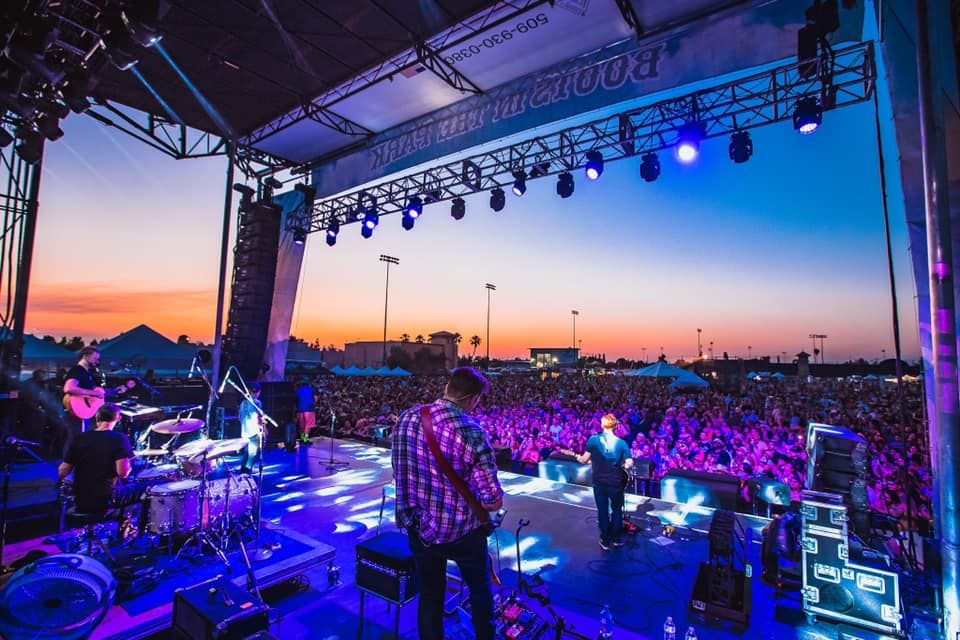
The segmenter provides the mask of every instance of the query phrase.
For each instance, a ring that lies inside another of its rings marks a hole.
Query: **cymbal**
[[[230,455],[235,455],[241,452],[250,440],[243,438],[233,438],[213,441],[212,446],[207,449],[207,458],[212,459]]]
[[[169,453],[166,449],[145,449],[134,452],[135,456],[141,457],[158,456],[163,456]]]
[[[202,419],[188,418],[182,418],[180,419],[169,419],[155,423],[151,428],[155,433],[166,434],[190,433],[201,430],[205,424]]]
[[[179,458],[189,458],[196,455],[201,455],[212,449],[215,441],[206,438],[202,438],[187,443],[177,448],[174,453]]]

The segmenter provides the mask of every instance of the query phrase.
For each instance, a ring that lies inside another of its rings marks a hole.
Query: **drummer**
[[[263,428],[263,417],[259,409],[263,406],[259,399],[261,392],[261,384],[255,381],[250,383],[249,388],[251,400],[244,399],[239,408],[240,433],[241,437],[249,440],[241,455],[241,473],[252,473],[254,463],[260,447],[260,441]]]
[[[134,454],[127,435],[113,430],[120,418],[119,407],[108,403],[100,407],[95,416],[96,429],[79,434],[68,444],[63,461],[58,468],[59,480],[63,480],[72,472],[74,477],[75,510],[84,513],[106,513],[110,508],[118,479],[124,479],[130,476]]]

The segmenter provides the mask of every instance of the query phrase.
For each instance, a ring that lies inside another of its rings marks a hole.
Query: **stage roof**
[[[680,0],[652,3],[633,0],[623,13],[613,0],[335,0],[303,0],[278,2],[269,0],[174,0],[160,24],[162,47],[244,143],[283,159],[300,163],[333,158],[378,133],[535,71],[638,34],[653,35],[718,12],[745,9],[760,3],[755,0]],[[186,125],[208,132],[225,135],[157,49],[142,51],[137,70]],[[96,94],[101,98],[163,117],[169,116],[134,73],[105,66]]]

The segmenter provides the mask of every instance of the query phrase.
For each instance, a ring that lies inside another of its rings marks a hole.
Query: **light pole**
[[[579,314],[578,310],[570,310],[573,317],[573,337],[572,348],[576,348],[577,343],[576,336],[576,319]]]
[[[486,368],[489,369],[490,357],[490,312],[491,292],[496,290],[496,286],[490,283],[486,283],[485,287],[488,292],[486,335]]]
[[[647,362],[646,353],[646,347],[642,347],[643,359],[644,364],[648,363]]]
[[[710,340],[709,345],[709,349],[708,353],[711,360],[714,359],[714,342]]]
[[[379,258],[380,261],[386,263],[386,279],[385,294],[384,317],[383,342],[382,366],[386,366],[387,358],[387,317],[389,290],[389,277],[390,265],[398,265],[399,261],[397,257],[381,254]]]
[[[813,333],[807,336],[813,340],[814,354],[816,356],[817,349],[816,342],[818,338],[820,341],[820,347],[819,351],[820,359],[820,363],[823,364],[824,362],[824,339],[829,337],[825,334],[819,334]]]
[[[701,336],[702,330],[701,328],[697,328],[697,336],[698,350],[697,348],[698,358],[702,359],[703,355],[701,340]]]
[[[748,359],[752,359],[752,346],[750,345],[748,345]]]

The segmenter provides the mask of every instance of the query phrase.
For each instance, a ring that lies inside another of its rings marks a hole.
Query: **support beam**
[[[626,24],[635,34],[638,39],[644,36],[644,29],[633,7],[631,0],[616,0],[616,3]]]
[[[481,89],[449,63],[426,43],[420,42],[415,45],[418,63],[438,77],[454,89],[464,93],[479,94],[484,93]]]
[[[376,201],[379,216],[400,211],[410,195],[423,194],[427,203],[449,200],[485,190],[512,185],[515,171],[522,170],[532,180],[583,166],[586,154],[594,150],[600,151],[607,162],[672,147],[676,143],[679,131],[695,112],[704,129],[705,138],[714,137],[791,119],[795,107],[800,98],[821,95],[820,78],[805,79],[798,73],[798,64],[792,63],[744,78],[675,98],[636,108],[601,119],[532,138],[393,179],[317,202],[308,220],[297,219],[295,223],[312,232],[323,230],[335,219],[342,225],[356,223],[355,213],[362,196]],[[824,107],[827,111],[867,100],[873,95],[876,70],[872,43],[861,43],[835,51],[834,70],[830,90],[836,92],[836,101]]]

